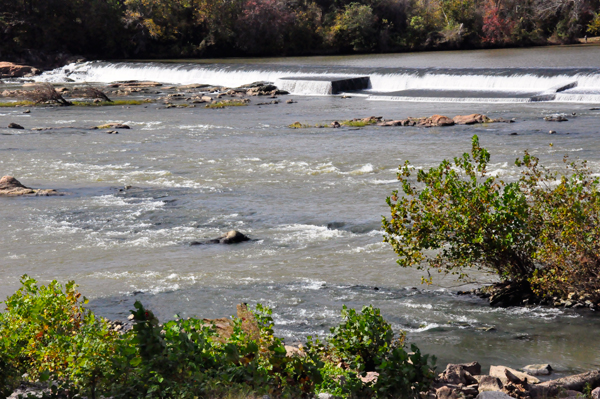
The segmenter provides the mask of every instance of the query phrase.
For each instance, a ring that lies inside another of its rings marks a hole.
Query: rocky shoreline
[[[481,287],[468,291],[458,291],[458,295],[472,295],[489,300],[491,306],[503,307],[516,306],[525,306],[540,305],[565,308],[587,308],[592,311],[600,310],[600,292],[596,292],[595,296],[588,293],[580,294],[576,292],[569,292],[566,297],[553,296],[545,297],[540,297],[533,292],[527,282],[499,282],[494,284]]]

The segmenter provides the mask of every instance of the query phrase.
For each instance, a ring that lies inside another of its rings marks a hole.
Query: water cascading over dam
[[[129,80],[146,80],[172,84],[185,84],[198,83],[231,87],[236,87],[260,81],[271,82],[295,95],[333,95],[348,92],[359,92],[371,100],[390,101],[465,102],[502,102],[506,103],[547,101],[583,103],[600,103],[600,69],[586,68],[367,68],[332,66],[305,66],[250,64],[146,63],[124,62],[120,63],[102,62],[88,62],[77,64],[72,64],[41,75],[38,80],[53,82],[95,82],[104,83]]]

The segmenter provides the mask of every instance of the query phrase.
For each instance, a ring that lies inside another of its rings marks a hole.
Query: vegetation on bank
[[[404,267],[415,266],[427,270],[426,282],[432,282],[431,271],[456,274],[461,279],[468,279],[468,269],[475,268],[496,274],[501,280],[525,283],[541,298],[556,297],[600,302],[600,178],[590,170],[585,161],[569,162],[565,156],[563,173],[552,172],[540,165],[538,159],[527,152],[514,163],[522,171],[518,181],[507,183],[487,170],[491,154],[480,146],[478,136],[473,136],[471,154],[466,153],[452,161],[445,160],[436,168],[415,171],[408,162],[401,166],[398,175],[402,189],[394,191],[387,201],[391,211],[391,218],[383,218],[384,238],[399,256],[398,264]]]
[[[309,337],[301,352],[293,355],[288,354],[282,340],[273,335],[273,323],[270,310],[258,304],[254,313],[248,311],[232,319],[225,329],[205,320],[194,318],[178,318],[161,324],[151,311],[137,301],[132,311],[134,327],[126,333],[117,333],[105,319],[98,318],[85,306],[87,301],[70,281],[64,287],[55,281],[40,287],[33,278],[23,275],[21,288],[4,302],[6,309],[0,316],[0,397],[7,397],[22,380],[47,382],[50,388],[44,397],[65,398],[87,397],[142,398],[184,398],[242,396],[268,394],[272,397],[307,397],[324,391],[341,397],[418,398],[420,392],[427,391],[433,380],[435,359],[423,354],[412,344],[410,354],[405,348],[403,335],[397,336],[375,307],[367,306],[361,312],[343,307],[341,324],[331,329],[331,336],[323,341]],[[374,381],[363,383],[359,377],[376,370],[380,376]]]
[[[319,0],[39,0],[0,0],[0,58],[19,57],[33,61],[36,57],[51,53],[81,54],[93,58],[152,58],[255,55],[276,55],[405,51],[409,50],[494,47],[574,42],[579,36],[600,34],[599,0],[564,1],[560,0]]]

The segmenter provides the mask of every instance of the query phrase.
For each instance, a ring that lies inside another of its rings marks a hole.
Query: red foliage
[[[284,37],[286,32],[294,22],[294,13],[280,0],[245,0],[242,11],[237,23],[240,33],[239,41],[242,48],[250,53],[259,52],[275,52],[280,51],[284,43]]]
[[[489,1],[485,6],[484,10],[485,10],[483,18],[483,29],[482,27],[483,34],[482,41],[493,44],[504,44],[508,42],[513,23],[506,18],[502,18],[499,6],[492,1]]]

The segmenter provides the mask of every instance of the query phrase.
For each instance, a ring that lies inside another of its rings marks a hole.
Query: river
[[[518,368],[530,363],[550,363],[560,374],[600,367],[600,318],[592,311],[542,307],[492,308],[483,300],[455,294],[461,287],[450,277],[436,276],[434,286],[421,286],[419,271],[400,268],[390,247],[382,242],[381,217],[389,213],[384,199],[397,187],[397,166],[405,161],[426,169],[469,150],[474,133],[492,154],[490,170],[507,181],[518,178],[513,162],[526,148],[550,168],[560,167],[564,155],[588,160],[593,169],[600,172],[600,111],[591,109],[600,105],[600,47],[591,46],[365,56],[152,62],[93,62],[67,66],[36,78],[69,86],[85,82],[105,83],[128,80],[155,80],[170,85],[202,83],[232,87],[257,81],[271,81],[283,86],[294,80],[293,95],[280,97],[280,104],[258,106],[255,97],[249,106],[222,109],[166,108],[160,103],[127,107],[35,107],[26,115],[21,108],[0,108],[0,126],[16,121],[27,130],[0,129],[0,175],[13,175],[28,186],[59,189],[68,195],[58,197],[0,198],[3,227],[0,231],[0,298],[12,294],[19,285],[19,276],[26,273],[42,282],[75,280],[98,314],[124,320],[136,299],[142,301],[163,319],[180,316],[218,317],[233,314],[236,302],[261,303],[273,307],[277,333],[293,343],[315,334],[323,336],[338,322],[342,304],[358,308],[369,303],[381,308],[383,315],[425,352],[437,355],[440,363],[478,360],[486,367],[494,363]],[[290,129],[288,125],[297,121],[314,124],[374,115],[390,119],[441,114],[451,116],[477,112],[496,118],[515,119],[515,123],[436,128],[392,127]],[[369,76],[369,88],[345,96],[331,94],[328,78]],[[233,246],[208,245],[190,246],[189,242],[217,237],[231,229],[240,230],[255,240]],[[79,128],[108,122],[122,122],[132,127],[115,135]],[[544,116],[565,115],[569,122],[545,122]],[[66,127],[60,130],[32,131],[31,127]],[[491,281],[494,277],[475,273],[478,282]],[[285,104],[290,97],[298,103]]]

